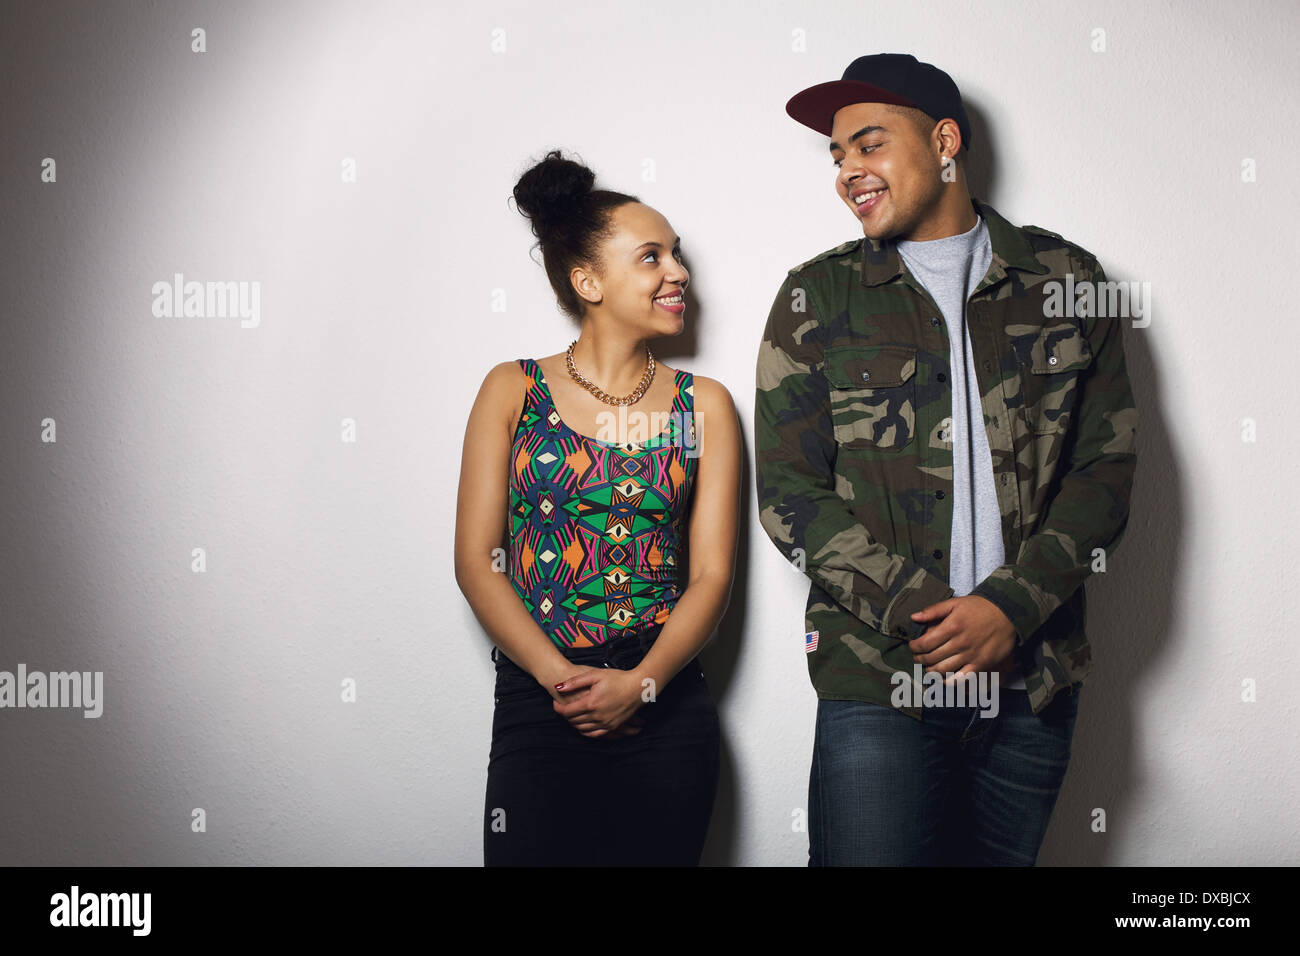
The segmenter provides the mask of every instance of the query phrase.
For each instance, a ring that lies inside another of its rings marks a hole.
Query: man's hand
[[[915,660],[923,665],[925,671],[961,675],[984,671],[997,671],[1004,674],[1015,665],[1014,653],[1016,632],[1013,624],[997,606],[981,596],[967,595],[941,601],[911,615],[915,622],[933,622],[921,636],[908,643]]]
[[[559,683],[555,689],[558,698],[553,702],[554,710],[585,736],[591,737],[632,735],[639,732],[643,721],[634,715],[643,703],[641,679],[633,673],[615,668],[600,668],[583,666],[575,668],[575,675]]]

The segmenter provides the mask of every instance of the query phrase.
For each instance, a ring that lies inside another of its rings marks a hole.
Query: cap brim
[[[865,82],[852,80],[838,80],[819,84],[808,88],[796,94],[786,104],[786,113],[800,123],[826,136],[830,137],[835,113],[845,106],[857,103],[881,103],[916,108],[915,103],[895,93]]]

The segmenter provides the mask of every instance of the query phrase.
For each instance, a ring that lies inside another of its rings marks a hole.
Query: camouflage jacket
[[[818,697],[890,703],[892,673],[914,674],[908,643],[929,626],[910,619],[912,613],[955,594],[947,583],[952,514],[950,341],[942,311],[902,262],[893,243],[859,238],[836,247],[790,270],[771,307],[757,360],[754,422],[757,490],[762,526],[781,552],[811,579],[804,626],[819,637],[806,659]],[[1001,515],[1005,554],[1011,558],[972,590],[1000,608],[1015,626],[1017,657],[1034,713],[1040,713],[1058,691],[1082,682],[1090,667],[1083,583],[1099,554],[1108,558],[1125,532],[1135,465],[1136,410],[1126,370],[1119,316],[1084,300],[1054,309],[1051,293],[1107,281],[1094,255],[1043,228],[1014,226],[978,199],[972,205],[986,221],[992,248],[992,264],[967,303],[967,320]],[[915,718],[922,708],[902,708]]]

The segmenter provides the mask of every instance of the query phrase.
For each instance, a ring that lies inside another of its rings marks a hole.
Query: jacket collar
[[[977,199],[972,199],[972,207],[985,221],[989,235],[993,258],[988,271],[976,289],[982,289],[1006,277],[1006,268],[1017,268],[1041,274],[1049,271],[1047,266],[1038,260],[1024,232],[1001,216],[990,206]],[[893,279],[903,274],[904,268],[894,240],[864,239],[863,246],[861,281],[864,286],[875,286]]]

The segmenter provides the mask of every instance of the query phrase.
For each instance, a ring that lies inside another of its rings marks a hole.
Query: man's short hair
[[[918,132],[924,139],[928,139],[939,121],[921,110],[913,107],[907,107],[890,104],[885,104],[890,112],[903,116],[914,125]],[[958,158],[963,158],[969,153],[969,148],[964,138]]]

